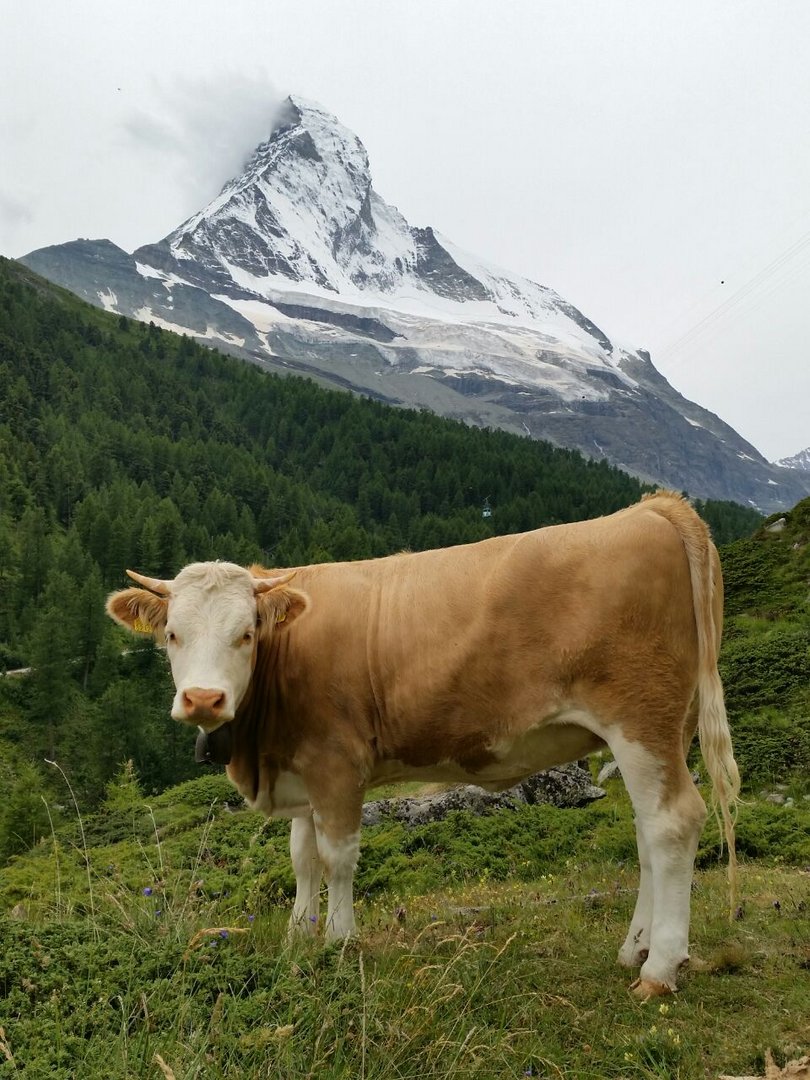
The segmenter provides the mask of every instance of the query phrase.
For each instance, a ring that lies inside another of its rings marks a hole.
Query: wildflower
[[[656,1025],[652,1025],[649,1030],[649,1034],[651,1035],[655,1035],[657,1033],[657,1029]]]
[[[151,887],[148,886],[143,889],[143,895],[149,897],[147,896],[151,896],[153,891]]]
[[[219,936],[224,939],[228,939],[229,935],[228,931],[225,929],[221,929],[219,932]]]
[[[661,1004],[659,1007],[659,1013],[662,1015],[667,1015],[669,1011],[669,1006],[666,1004]]]
[[[624,1060],[627,1062],[631,1062],[633,1059],[633,1054],[627,1051],[624,1054]]]
[[[248,917],[248,921],[252,923],[255,919],[255,915],[253,914],[249,914]]]
[[[312,924],[317,923],[317,916],[313,915],[309,916],[309,920]]]
[[[154,912],[155,917],[159,917],[162,915],[162,911],[163,910],[159,909]]]

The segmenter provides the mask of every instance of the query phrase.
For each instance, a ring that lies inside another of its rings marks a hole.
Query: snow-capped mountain
[[[373,189],[366,151],[359,139],[320,106],[291,96],[268,139],[256,148],[242,173],[228,182],[216,198],[159,242],[128,254],[108,241],[78,241],[36,251],[23,258],[26,265],[107,309],[188,333],[275,370],[296,371],[397,404],[425,408],[475,424],[499,427],[580,449],[590,457],[605,458],[638,476],[707,497],[736,499],[769,511],[791,505],[810,491],[806,474],[773,466],[715,415],[681,397],[656,370],[647,352],[624,349],[552,289],[491,266],[462,251],[430,227],[413,227]]]
[[[810,472],[810,446],[794,455],[778,460],[775,464],[784,468],[796,469]]]

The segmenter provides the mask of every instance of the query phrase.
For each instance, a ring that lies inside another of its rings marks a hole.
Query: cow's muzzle
[[[181,692],[180,699],[180,704],[184,720],[202,725],[231,718],[224,715],[227,697],[225,691],[217,688],[205,689],[197,687],[190,687]]]

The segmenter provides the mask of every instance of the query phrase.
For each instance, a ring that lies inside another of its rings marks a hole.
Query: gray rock
[[[410,825],[418,825],[443,819],[452,811],[463,810],[482,815],[501,809],[515,809],[518,805],[544,803],[564,808],[580,807],[605,796],[604,790],[592,783],[587,772],[575,765],[567,765],[536,774],[512,788],[501,792],[490,792],[472,785],[459,786],[431,795],[413,798],[387,799],[366,804],[363,809],[362,822],[365,826],[378,824],[384,819],[391,819]]]
[[[765,796],[765,801],[775,805],[784,805],[786,801],[786,796],[778,792],[771,792]]]
[[[765,527],[765,531],[775,533],[783,531],[786,526],[786,520],[784,517],[780,517],[769,525]]]

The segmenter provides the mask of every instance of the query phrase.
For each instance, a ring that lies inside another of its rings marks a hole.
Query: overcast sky
[[[290,91],[317,100],[357,133],[368,149],[375,188],[415,225],[430,225],[478,256],[552,287],[625,345],[650,349],[654,363],[679,390],[723,417],[770,459],[810,446],[810,3],[806,0],[314,0],[140,0],[137,4],[0,0],[0,253],[13,256],[80,236],[109,238],[127,250],[160,238],[212,197],[269,130],[276,102]]]

